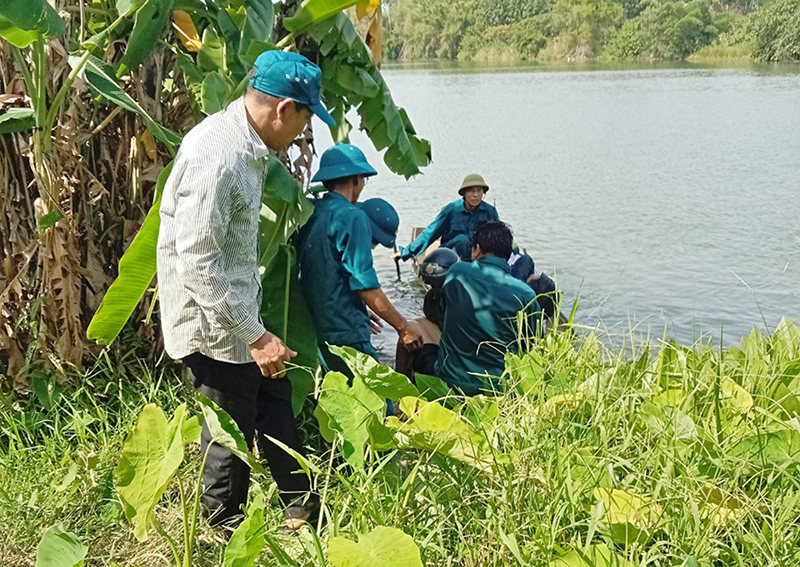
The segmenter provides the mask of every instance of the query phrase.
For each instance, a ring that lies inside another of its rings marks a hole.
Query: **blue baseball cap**
[[[356,175],[362,175],[366,177],[374,176],[378,173],[368,162],[363,152],[357,147],[351,144],[339,143],[325,151],[321,157],[319,169],[312,179],[312,182],[321,182]]]
[[[336,122],[320,102],[321,77],[322,73],[319,67],[300,54],[275,50],[267,50],[260,54],[255,62],[255,72],[249,83],[253,88],[275,97],[292,99],[296,102],[309,107],[313,113],[329,126],[336,126]]]
[[[365,213],[369,220],[372,230],[372,237],[373,243],[380,244],[388,248],[393,248],[396,241],[396,237],[399,225],[399,217],[396,211],[392,205],[383,199],[379,198],[372,198],[356,204]]]

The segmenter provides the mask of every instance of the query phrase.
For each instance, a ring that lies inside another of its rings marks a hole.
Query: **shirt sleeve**
[[[236,179],[234,173],[223,165],[190,163],[176,196],[175,218],[176,222],[177,273],[187,291],[215,326],[238,337],[246,343],[251,344],[265,332],[257,313],[253,313],[251,307],[235,299],[223,261],[221,243],[225,240],[232,211]],[[258,236],[242,234],[241,239]]]
[[[443,208],[431,224],[407,247],[401,247],[401,258],[404,260],[418,256],[428,248],[432,242],[441,237],[445,232],[446,227],[449,225],[450,207],[449,205]]]
[[[349,281],[349,286],[352,291],[360,291],[381,288],[375,269],[373,265],[372,252],[372,235],[368,220],[364,214],[352,214],[340,229],[335,232],[336,245],[341,255],[343,266],[350,276]]]

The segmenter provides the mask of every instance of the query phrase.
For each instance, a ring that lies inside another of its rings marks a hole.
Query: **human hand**
[[[381,333],[384,325],[381,319],[372,310],[368,310],[368,312],[370,323],[370,331],[372,335],[377,335]]]
[[[401,253],[399,250],[396,250],[392,253],[391,258],[392,260],[397,261],[402,260]]]
[[[412,321],[406,320],[404,324],[398,329],[398,333],[402,342],[407,349],[411,351],[418,349],[423,345],[423,327],[416,321]]]
[[[298,354],[289,348],[275,335],[266,330],[263,335],[253,343],[250,346],[251,355],[258,366],[263,376],[271,378],[281,378],[285,376],[285,364]]]

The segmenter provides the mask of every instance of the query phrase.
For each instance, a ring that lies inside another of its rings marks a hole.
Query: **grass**
[[[300,565],[325,565],[324,550],[331,537],[363,534],[378,526],[397,526],[414,539],[427,566],[593,565],[576,557],[608,548],[627,566],[790,566],[800,564],[800,401],[800,330],[784,321],[771,338],[754,332],[737,346],[723,351],[709,343],[685,347],[670,343],[630,343],[608,350],[594,333],[553,335],[522,356],[509,358],[505,379],[515,395],[448,401],[492,453],[495,464],[485,471],[447,455],[445,450],[414,450],[404,441],[397,450],[379,452],[368,447],[364,469],[353,468],[342,458],[339,443],[330,448],[315,437],[311,464],[319,470],[313,479],[326,500],[327,522],[320,532],[320,547],[308,529],[291,536],[280,533],[280,511],[269,505],[266,531],[275,547],[264,550],[259,565],[276,565],[280,547]],[[49,526],[62,522],[90,548],[87,565],[169,565],[170,552],[155,532],[144,545],[135,541],[114,496],[113,471],[123,441],[145,403],[155,401],[169,412],[191,396],[191,389],[169,369],[155,371],[143,364],[133,372],[115,368],[105,360],[55,397],[42,377],[37,395],[25,400],[5,397],[0,409],[0,565],[33,566],[37,541]],[[178,532],[177,494],[173,491],[167,493],[156,513],[168,531]],[[197,550],[195,565],[220,565],[225,543],[220,537]],[[196,478],[199,456],[195,451],[179,474]],[[257,477],[273,502],[275,489],[268,477]]]

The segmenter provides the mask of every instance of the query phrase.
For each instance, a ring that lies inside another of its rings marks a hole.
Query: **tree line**
[[[643,60],[724,59],[734,58],[764,61],[800,61],[800,0],[421,0],[391,0],[385,2],[387,14],[385,52],[389,59],[530,60]]]

